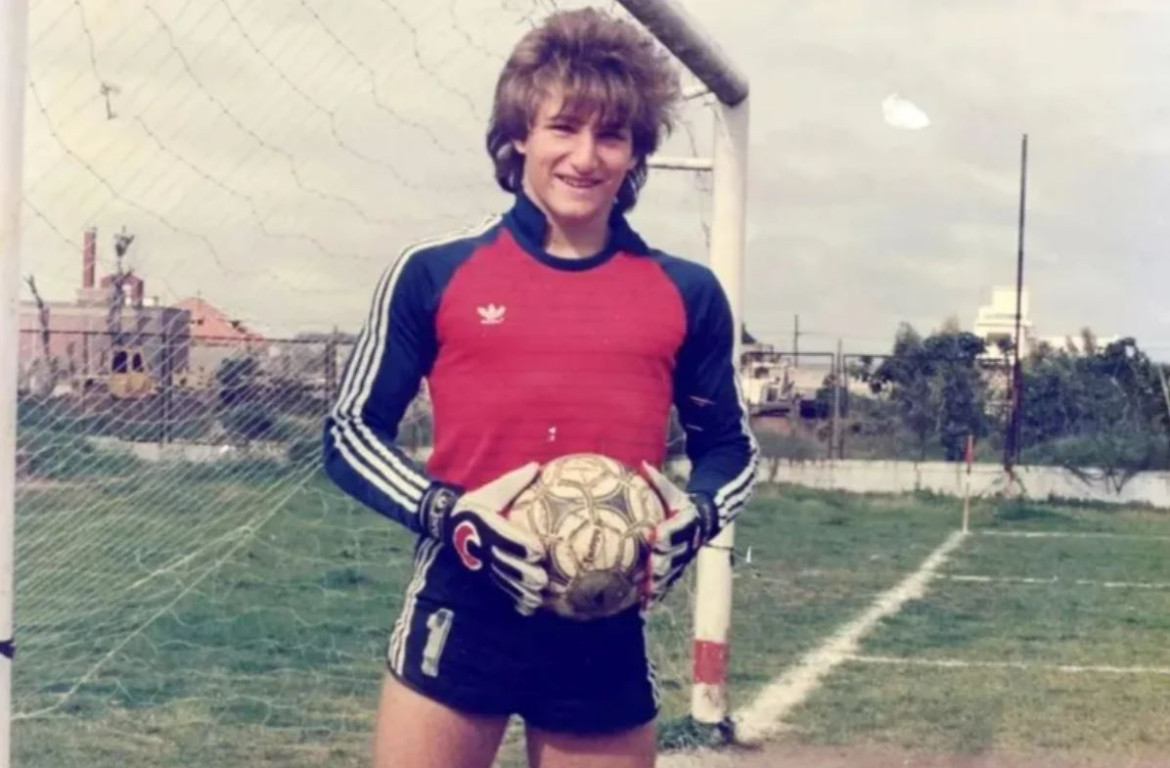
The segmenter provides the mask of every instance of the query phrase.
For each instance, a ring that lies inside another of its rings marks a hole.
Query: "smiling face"
[[[514,142],[515,150],[524,157],[523,190],[550,219],[550,223],[563,230],[604,229],[623,181],[637,163],[629,126],[602,123],[598,114],[582,114],[566,109],[563,95],[557,91],[541,100],[526,137]]]

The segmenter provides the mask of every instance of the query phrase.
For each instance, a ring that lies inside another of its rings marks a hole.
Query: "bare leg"
[[[656,734],[653,722],[636,728],[611,734],[589,735],[579,735],[546,731],[529,726],[526,730],[528,759],[530,768],[653,768],[656,756]]]
[[[489,768],[493,762],[507,724],[507,717],[469,715],[449,708],[410,689],[388,674],[384,682],[375,727],[373,743],[373,768]]]

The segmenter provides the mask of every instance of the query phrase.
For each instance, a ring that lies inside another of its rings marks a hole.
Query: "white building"
[[[811,401],[835,370],[834,355],[824,352],[808,352],[799,354],[778,350],[770,344],[745,344],[740,361],[740,378],[745,398],[753,413],[785,413],[798,406],[803,401]],[[850,390],[865,389],[865,384],[850,379]]]
[[[975,320],[973,333],[985,342],[987,350],[982,358],[985,362],[996,363],[1005,362],[1005,356],[1000,350],[1001,342],[1009,352],[1015,344],[1016,291],[1014,287],[992,287],[991,302],[979,308]],[[1055,350],[1068,351],[1082,355],[1087,353],[1082,332],[1056,336],[1039,336],[1029,315],[1030,304],[1029,291],[1025,288],[1022,293],[1020,326],[1022,333],[1021,356],[1028,355],[1037,345],[1046,344]],[[1095,346],[1098,351],[1104,350],[1108,345],[1120,340],[1120,336],[1095,336]]]
[[[991,302],[978,309],[974,325],[973,333],[985,342],[987,349],[983,359],[1004,359],[1000,350],[1001,344],[1007,349],[1014,349],[1015,341],[1017,292],[1014,286],[1004,287],[992,287]],[[1020,308],[1020,327],[1022,335],[1021,352],[1025,353],[1034,334],[1033,323],[1029,316],[1030,302],[1028,291],[1025,287],[1021,295]]]

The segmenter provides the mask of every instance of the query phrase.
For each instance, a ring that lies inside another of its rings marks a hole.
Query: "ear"
[[[515,139],[511,142],[514,149],[518,154],[522,155],[526,155],[526,143],[527,143],[525,139]]]

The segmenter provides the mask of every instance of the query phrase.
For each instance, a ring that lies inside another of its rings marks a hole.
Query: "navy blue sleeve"
[[[734,328],[729,302],[715,275],[703,266],[667,257],[664,267],[682,293],[687,317],[686,336],[678,354],[674,376],[674,400],[686,438],[686,453],[692,465],[686,491],[707,497],[718,511],[718,529],[732,522],[750,498],[757,477],[758,447],[750,428],[747,409],[737,382],[734,361]]]
[[[373,509],[417,532],[423,532],[420,511],[423,496],[432,481],[396,444],[399,423],[405,411],[419,390],[420,382],[429,371],[436,354],[433,283],[417,250],[407,250],[383,275],[376,289],[368,316],[345,369],[336,401],[324,425],[324,464],[326,472],[341,489]]]

